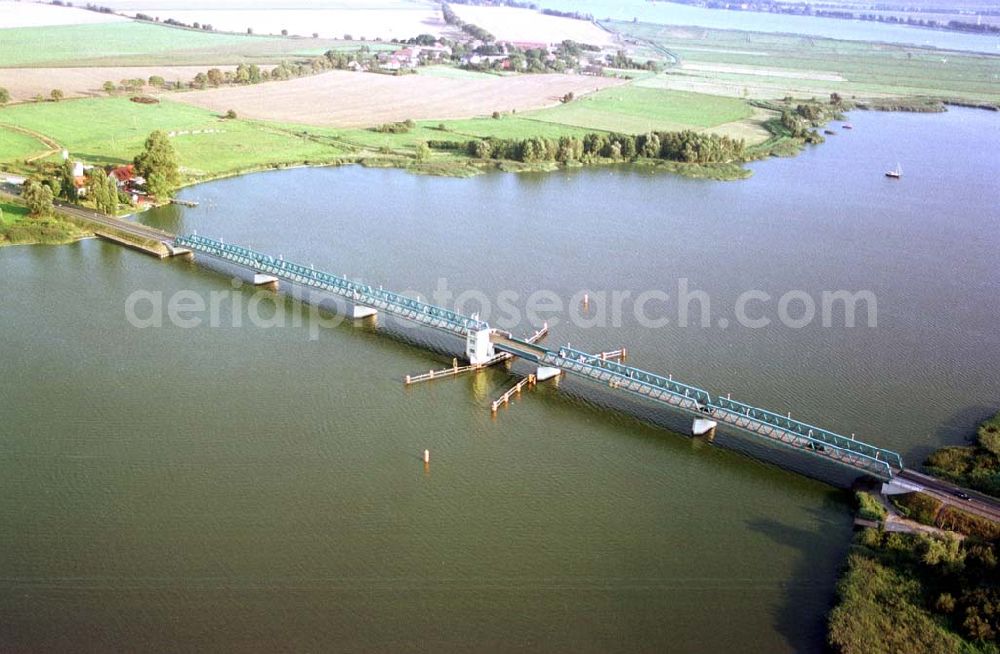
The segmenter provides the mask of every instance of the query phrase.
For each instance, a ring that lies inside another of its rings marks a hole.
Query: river
[[[379,319],[310,331],[310,324],[265,328],[249,324],[250,287],[222,296],[217,325],[137,327],[126,321],[126,299],[137,291],[210,295],[234,290],[230,272],[177,259],[164,261],[90,239],[70,246],[2,248],[0,428],[0,649],[456,650],[543,649],[590,651],[820,650],[838,571],[851,540],[851,512],[842,474],[724,433],[715,445],[681,435],[689,420],[569,378],[533,389],[491,419],[489,405],[514,379],[502,369],[405,389],[403,375],[448,365],[462,343]],[[669,302],[652,304],[674,319],[664,327],[643,324],[627,306],[620,320],[587,327],[558,312],[548,341],[594,351],[628,346],[631,363],[898,450],[912,465],[936,445],[961,442],[1000,399],[1000,273],[995,264],[1000,218],[1000,122],[996,113],[956,109],[944,115],[856,113],[853,126],[795,158],[759,161],[750,180],[717,183],[623,168],[450,179],[358,167],[288,170],[249,175],[184,189],[199,208],[164,207],[141,218],[169,230],[218,236],[334,272],[428,295],[443,277],[456,293],[473,289],[489,300],[508,290],[523,299],[541,288],[562,299],[587,288],[593,319],[601,292],[663,290],[674,296],[681,279],[711,300],[710,325],[680,327]],[[870,291],[877,299],[877,325],[793,327],[782,324],[775,303],[790,290],[819,298],[824,290]],[[763,329],[740,326],[732,308],[740,293],[767,291],[750,313],[773,320]],[[899,161],[905,174],[896,182],[882,175]],[[813,471],[821,480],[805,478],[774,464]],[[286,298],[287,317],[306,311]],[[510,330],[530,333],[527,319]]]
[[[1000,36],[975,34],[888,24],[866,21],[748,11],[713,9],[664,1],[651,2],[647,0],[541,0],[538,4],[544,8],[588,13],[598,20],[610,19],[630,21],[634,19],[644,22],[771,33],[785,33],[837,39],[916,45],[952,50],[991,53],[1000,53]]]

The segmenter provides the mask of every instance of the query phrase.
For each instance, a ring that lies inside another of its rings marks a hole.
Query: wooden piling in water
[[[536,382],[536,375],[530,374],[521,380],[508,390],[499,398],[491,403],[491,413],[495,415],[500,406],[508,404],[512,397],[521,393],[522,389],[526,386],[534,386]]]

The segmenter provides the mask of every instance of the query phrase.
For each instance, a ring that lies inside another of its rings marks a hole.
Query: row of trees
[[[473,24],[465,22],[456,15],[447,2],[442,2],[442,15],[446,23],[460,29],[473,38],[486,42],[494,41],[495,37],[485,29]]]
[[[540,162],[585,162],[600,159],[611,159],[617,161],[633,161],[639,159],[657,159],[690,163],[720,163],[744,160],[746,155],[745,142],[725,136],[706,134],[687,130],[678,132],[651,132],[641,135],[623,134],[591,133],[581,137],[506,139],[493,138],[469,141],[464,144],[453,142],[430,142],[431,147],[442,149],[464,149],[469,156],[481,159],[511,160],[529,163]]]
[[[210,69],[203,73],[198,73],[190,83],[193,88],[201,89],[211,86],[256,84],[269,81],[285,80],[317,73],[336,68],[347,68],[351,61],[357,60],[360,55],[344,55],[329,50],[326,55],[296,62],[283,62],[269,70],[261,68],[255,64],[240,64],[235,71],[223,71],[217,68]],[[367,46],[363,46],[361,50],[368,50]]]
[[[3,87],[0,87],[0,107],[10,103],[11,97],[9,90]],[[65,97],[64,92],[60,89],[52,89],[49,95],[50,99],[55,102],[61,101]],[[45,100],[44,96],[40,95],[36,95],[33,99],[37,102],[41,102]]]

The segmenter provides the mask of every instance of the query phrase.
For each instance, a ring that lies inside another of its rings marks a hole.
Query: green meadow
[[[0,124],[17,125],[49,136],[77,157],[90,162],[108,164],[130,162],[141,149],[151,130],[163,130],[172,134],[172,141],[179,154],[183,173],[189,178],[200,178],[263,166],[336,161],[344,152],[330,143],[320,143],[292,132],[249,121],[225,120],[207,110],[167,101],[152,105],[134,103],[125,98],[108,98],[81,99],[54,103],[34,103],[11,106],[0,110]]]
[[[640,82],[640,85],[702,84],[709,89],[745,91],[755,97],[780,98],[786,93],[798,96],[804,90],[823,96],[835,91],[844,96],[902,96],[925,95],[977,101],[1000,102],[1000,56],[953,52],[909,46],[727,30],[674,27],[651,24],[610,21],[607,27],[668,50],[681,59],[681,66],[667,69],[674,79]],[[717,70],[686,69],[683,64],[708,64]],[[740,66],[739,72],[722,69],[729,66]]]
[[[0,225],[11,225],[28,216],[28,209],[21,205],[3,201],[0,201],[0,211],[2,211],[2,216],[0,216]]]
[[[687,92],[629,86],[606,89],[560,106],[524,114],[530,119],[594,130],[640,133],[655,130],[703,129],[748,118],[753,113],[751,108],[744,100]]]
[[[0,162],[6,162],[22,160],[35,154],[44,153],[47,149],[45,145],[33,137],[8,129],[0,129]]]
[[[0,29],[0,67],[120,66],[159,65],[222,65],[248,62],[271,63],[293,56],[317,56],[329,49],[354,49],[362,43],[328,39],[305,39],[218,33],[179,28],[138,21],[97,24],[55,26],[9,29]],[[368,43],[369,47],[376,49],[392,47],[384,44]]]

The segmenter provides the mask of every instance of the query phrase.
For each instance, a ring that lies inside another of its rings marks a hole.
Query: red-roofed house
[[[134,176],[134,165],[130,164],[123,166],[118,166],[112,169],[109,173],[109,177],[112,178],[119,187],[123,187],[133,180]]]

